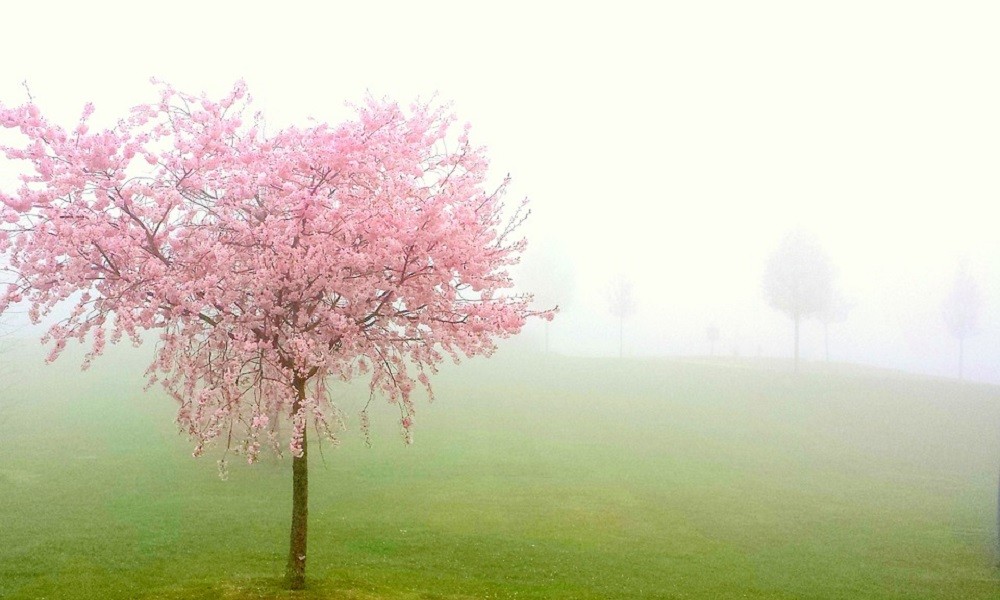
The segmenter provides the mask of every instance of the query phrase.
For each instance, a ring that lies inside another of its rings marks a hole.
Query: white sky
[[[19,104],[26,79],[43,110],[68,124],[87,100],[97,104],[97,119],[110,123],[132,105],[153,99],[152,75],[187,91],[219,95],[243,77],[273,124],[314,118],[336,121],[346,114],[343,104],[369,92],[405,101],[437,94],[473,125],[474,140],[490,147],[496,176],[514,175],[511,198],[531,196],[534,212],[529,234],[536,250],[545,247],[571,259],[577,284],[564,312],[550,330],[554,350],[611,355],[617,352],[615,323],[604,307],[604,284],[620,271],[634,279],[640,312],[628,325],[626,352],[661,355],[706,353],[705,327],[715,321],[721,330],[720,352],[780,356],[791,351],[790,325],[765,305],[759,285],[765,259],[787,230],[800,227],[816,233],[841,273],[841,288],[858,304],[847,323],[834,328],[833,357],[948,375],[954,373],[955,351],[941,320],[941,305],[960,258],[967,258],[986,295],[982,333],[968,344],[967,371],[976,378],[1000,381],[1000,253],[996,219],[1000,185],[1000,4],[993,2],[662,2],[548,3],[494,2],[268,3],[265,10],[238,3],[181,0],[141,9],[142,3],[20,2],[4,9],[5,30],[0,38],[0,100]],[[804,329],[803,352],[814,359],[823,355],[819,326]]]

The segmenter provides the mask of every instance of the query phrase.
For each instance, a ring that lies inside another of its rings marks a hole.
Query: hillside
[[[233,465],[228,481],[219,480],[214,463],[220,452],[193,461],[188,441],[175,435],[171,405],[158,390],[142,393],[142,357],[118,348],[81,374],[72,359],[49,366],[40,365],[40,350],[5,353],[0,408],[0,597],[5,598],[797,598],[995,598],[1000,592],[1000,572],[994,567],[997,472],[1000,459],[1000,389],[842,365],[813,364],[793,378],[784,362],[722,359],[627,360],[572,358],[512,352],[442,370],[433,403],[420,401],[414,446],[405,447],[398,434],[393,409],[378,402],[372,448],[366,448],[356,428],[312,460],[310,590],[294,596],[280,591],[290,505],[289,462],[269,459],[253,467]],[[337,397],[351,418],[367,396],[364,385],[343,386]]]

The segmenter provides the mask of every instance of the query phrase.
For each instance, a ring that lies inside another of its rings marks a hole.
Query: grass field
[[[42,349],[4,353],[0,391],[0,599],[226,598],[393,599],[555,598],[996,599],[1000,594],[995,548],[996,477],[1000,455],[1000,389],[845,366],[813,365],[794,379],[783,362],[716,360],[627,360],[568,358],[510,351],[445,370],[436,381],[437,401],[420,405],[414,446],[403,446],[390,406],[375,411],[374,447],[366,448],[355,428],[339,447],[311,453],[309,590],[297,593],[281,591],[290,511],[290,461],[267,460],[253,468],[234,464],[227,482],[218,479],[214,455],[192,460],[190,442],[174,434],[172,405],[158,390],[142,393],[142,357],[117,349],[82,374],[71,355],[52,366],[41,366]],[[341,401],[352,416],[365,396],[363,385],[344,386]]]

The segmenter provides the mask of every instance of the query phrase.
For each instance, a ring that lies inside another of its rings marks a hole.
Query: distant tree
[[[530,290],[535,301],[539,306],[554,307],[564,310],[571,301],[575,291],[575,272],[572,259],[559,244],[543,242],[539,244],[533,243],[525,253],[517,271],[518,281]],[[549,350],[549,342],[550,320],[544,319],[544,347],[546,354]]]
[[[787,235],[768,261],[763,280],[764,293],[771,307],[784,313],[794,322],[794,370],[798,372],[800,355],[799,344],[801,323],[803,319],[822,315],[829,307],[832,296],[834,272],[827,254],[813,237],[803,232],[797,231]]]
[[[610,282],[608,289],[608,303],[610,313],[619,320],[619,358],[623,357],[623,332],[624,320],[632,315],[635,310],[635,301],[632,282],[624,276],[619,275]]]
[[[718,326],[713,323],[706,328],[706,337],[709,343],[710,347],[710,356],[714,357],[716,343],[720,340],[720,331]]]
[[[428,377],[444,359],[492,353],[496,340],[517,333],[530,316],[552,316],[530,308],[528,296],[509,293],[513,280],[508,269],[517,262],[525,243],[516,232],[526,215],[525,204],[505,211],[504,184],[486,189],[486,151],[469,143],[467,128],[457,133],[449,111],[418,103],[405,110],[394,103],[372,99],[357,107],[355,117],[337,126],[320,123],[265,134],[242,82],[220,101],[163,88],[159,100],[139,107],[110,130],[89,130],[89,104],[77,125],[68,129],[46,120],[33,102],[13,109],[0,104],[0,126],[21,131],[23,146],[0,146],[0,153],[28,169],[18,190],[0,194],[0,247],[9,280],[0,287],[0,314],[22,301],[36,324],[62,301],[76,304],[72,314],[48,329],[54,361],[70,340],[93,340],[86,362],[103,351],[106,341],[142,343],[144,330],[158,330],[160,343],[148,372],[178,403],[177,423],[196,443],[195,455],[216,439],[253,464],[262,448],[287,448],[292,456],[292,521],[286,577],[291,589],[305,586],[308,481],[307,431],[334,436],[340,414],[327,395],[328,384],[361,376],[399,407],[401,431],[408,442],[414,419],[413,389],[430,386]],[[279,441],[269,415],[281,415],[290,424],[288,437]]]
[[[959,266],[950,292],[944,303],[943,316],[951,335],[957,339],[959,348],[958,365],[958,377],[960,381],[964,378],[964,344],[966,339],[978,332],[979,314],[981,306],[981,295],[977,283],[969,272],[967,263],[963,261]]]
[[[823,325],[824,331],[824,339],[825,361],[830,362],[829,335],[829,328],[831,324],[841,323],[846,321],[851,311],[854,307],[854,304],[846,300],[840,292],[836,290],[831,290],[831,297],[828,306],[819,314],[819,318]]]

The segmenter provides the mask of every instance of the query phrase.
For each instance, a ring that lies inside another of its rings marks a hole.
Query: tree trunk
[[[306,428],[303,428],[301,445],[302,455],[297,457],[293,456],[292,469],[292,512],[289,555],[286,570],[286,583],[289,589],[297,590],[305,587],[306,550],[307,546],[308,502],[308,478]],[[297,413],[305,397],[306,379],[296,378],[294,384],[296,391],[296,399],[292,408],[293,414]]]
[[[799,338],[800,320],[799,315],[795,314],[793,318],[794,322],[794,371],[797,375],[799,368]]]

